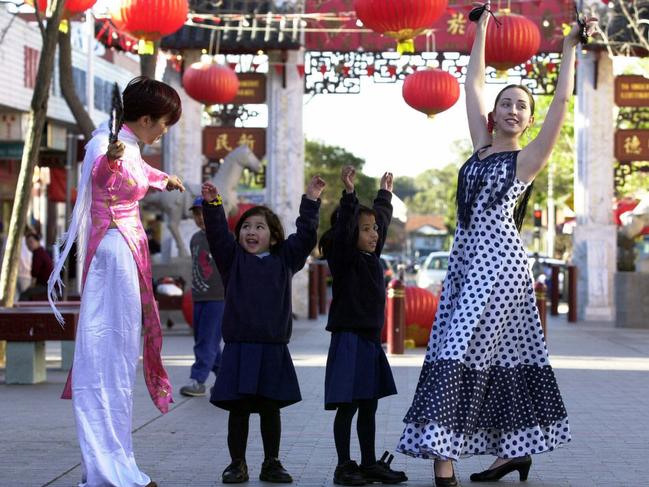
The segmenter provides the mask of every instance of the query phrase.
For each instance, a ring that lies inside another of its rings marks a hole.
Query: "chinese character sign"
[[[615,156],[617,160],[621,162],[644,161],[649,161],[649,129],[639,130],[617,130],[615,136]]]
[[[222,159],[230,152],[240,145],[244,144],[248,145],[254,154],[261,160],[265,155],[266,149],[266,129],[261,128],[221,127],[216,127],[210,126],[203,129],[203,137],[202,152],[208,159],[215,160]]]

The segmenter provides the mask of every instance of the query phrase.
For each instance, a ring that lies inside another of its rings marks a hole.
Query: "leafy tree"
[[[347,165],[353,165],[357,171],[355,189],[361,204],[370,205],[375,197],[379,182],[374,178],[362,174],[362,169],[365,164],[364,160],[347,151],[342,147],[327,145],[322,142],[305,140],[305,178],[307,182],[312,176],[319,175],[326,181],[327,186],[321,197],[319,236],[330,227],[330,217],[333,211],[337,207],[343,190],[343,186],[340,176],[342,168]]]
[[[38,159],[41,140],[46,119],[59,27],[63,13],[64,0],[52,0],[49,5],[49,11],[50,15],[45,25],[37,9],[36,14],[42,41],[42,46],[28,118],[27,129],[15,196],[8,233],[8,237],[0,271],[0,306],[8,307],[13,306],[18,269],[18,265],[20,250],[20,242],[26,222],[32,187],[32,181],[35,167]]]

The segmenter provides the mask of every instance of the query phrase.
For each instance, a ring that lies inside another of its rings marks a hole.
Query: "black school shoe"
[[[367,483],[371,483],[375,482],[387,484],[395,484],[407,481],[408,479],[404,472],[392,470],[389,466],[394,458],[395,457],[386,451],[376,463],[366,466],[361,465],[359,470]]]
[[[249,480],[247,465],[245,460],[237,459],[238,460],[233,460],[231,464],[225,469],[222,475],[222,483],[241,483],[245,482]]]
[[[356,462],[352,460],[350,460],[338,466],[335,469],[333,482],[338,485],[357,486],[365,485],[367,482],[361,472]]]
[[[278,458],[271,458],[265,460],[262,465],[259,479],[263,481],[277,483],[292,483],[293,480],[290,474],[285,470]]]

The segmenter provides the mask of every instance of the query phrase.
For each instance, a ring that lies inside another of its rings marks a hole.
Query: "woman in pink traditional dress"
[[[60,286],[60,272],[73,243],[77,238],[83,264],[81,308],[76,336],[74,364],[63,394],[64,398],[72,398],[82,458],[82,487],[114,486],[119,487],[156,487],[155,483],[137,467],[132,449],[132,392],[139,355],[141,331],[144,327],[144,376],[151,398],[158,409],[165,414],[172,400],[171,389],[161,358],[162,337],[158,310],[153,296],[151,266],[146,235],[141,223],[138,202],[151,189],[185,191],[180,179],[148,166],[141,156],[139,144],[152,144],[180,119],[182,102],[174,89],[164,83],[143,77],[132,79],[123,93],[124,123],[115,142],[109,143],[109,129],[106,123],[95,131],[86,148],[78,197],[63,249],[48,283],[50,303],[61,322],[61,316],[54,306],[55,287]]]

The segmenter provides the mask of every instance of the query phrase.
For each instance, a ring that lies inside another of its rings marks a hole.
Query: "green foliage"
[[[338,204],[343,190],[343,186],[340,176],[342,168],[347,165],[352,165],[357,169],[355,189],[361,204],[371,205],[375,197],[379,184],[376,179],[365,175],[361,172],[365,161],[340,147],[327,145],[321,142],[305,140],[305,181],[307,182],[315,175],[319,175],[325,180],[327,185],[321,197],[319,236],[330,227],[330,216]]]

